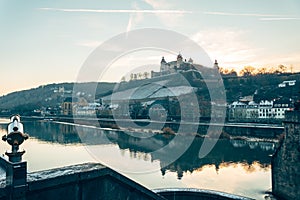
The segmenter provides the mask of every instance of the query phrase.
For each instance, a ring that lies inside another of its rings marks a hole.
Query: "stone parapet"
[[[85,164],[70,166],[54,169],[41,171],[39,172],[28,173],[27,178],[26,200],[48,200],[57,199],[55,200],[75,199],[87,200],[94,199],[123,199],[142,200],[146,199],[151,200],[164,200],[165,198],[138,184],[124,176],[105,166],[100,164],[90,163]],[[7,199],[7,190],[5,187],[5,178],[0,181],[0,200]]]
[[[284,121],[284,138],[280,146],[277,150],[273,156],[272,161],[272,190],[273,194],[281,199],[300,199],[300,111],[291,111],[286,113],[286,118]]]

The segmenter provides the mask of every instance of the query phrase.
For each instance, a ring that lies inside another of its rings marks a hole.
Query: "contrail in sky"
[[[38,8],[41,10],[57,11],[66,12],[81,12],[100,13],[144,13],[163,14],[184,14],[193,13],[192,11],[178,10],[132,10],[122,10],[124,9],[118,10],[112,10],[94,9],[72,9],[54,8]]]
[[[203,12],[203,14],[211,15],[215,15],[232,16],[241,16],[258,17],[288,17],[284,15],[269,14],[253,13],[239,13],[223,12]]]

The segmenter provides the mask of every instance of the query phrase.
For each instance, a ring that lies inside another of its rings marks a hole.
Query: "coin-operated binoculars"
[[[2,139],[10,144],[12,148],[11,151],[7,151],[5,154],[9,157],[8,161],[4,156],[0,156],[0,165],[6,172],[6,183],[7,199],[12,200],[21,200],[26,199],[27,177],[27,162],[22,160],[22,155],[26,152],[23,150],[19,152],[19,147],[29,136],[25,134],[23,129],[23,125],[20,121],[20,115],[15,115],[10,118],[10,122],[7,128],[7,134],[2,137]]]
[[[23,125],[20,121],[20,117],[19,115],[15,115],[10,118],[10,122],[7,128],[7,132],[8,134],[3,136],[2,139],[3,140],[8,142],[12,147],[12,148],[11,152],[6,152],[5,154],[9,157],[9,161],[14,162],[19,162],[22,160],[22,156],[25,152],[24,150],[20,151],[19,150],[19,145],[21,145],[24,141],[24,140],[28,139],[28,135],[24,133],[23,126]]]

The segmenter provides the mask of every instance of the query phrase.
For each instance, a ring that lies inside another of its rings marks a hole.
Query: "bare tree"
[[[221,67],[220,66],[219,71],[221,74],[228,74],[229,73],[229,69]]]
[[[138,79],[142,79],[143,75],[143,73],[139,72],[141,73],[136,74],[138,75]]]
[[[281,64],[279,65],[278,66],[278,67],[281,73],[285,73],[287,68],[287,67]]]
[[[255,73],[255,68],[251,66],[245,66],[240,72],[242,76],[250,76],[255,74],[254,71]]]
[[[267,68],[263,67],[258,69],[258,74],[266,74],[267,72]]]
[[[228,74],[232,76],[237,76],[237,72],[233,69],[231,69]]]
[[[143,75],[145,79],[147,79],[149,75],[149,73],[148,72],[144,72]]]
[[[130,80],[134,80],[134,74],[132,72],[130,75]]]

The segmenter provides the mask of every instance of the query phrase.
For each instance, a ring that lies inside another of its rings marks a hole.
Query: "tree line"
[[[256,68],[252,66],[245,66],[239,71],[237,71],[234,69],[220,67],[219,70],[222,75],[241,76],[248,76],[266,74],[280,74],[289,73],[293,73],[293,66],[288,67],[284,65],[281,64],[276,67],[264,67]]]

